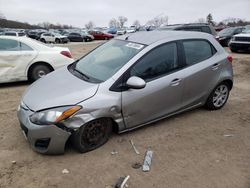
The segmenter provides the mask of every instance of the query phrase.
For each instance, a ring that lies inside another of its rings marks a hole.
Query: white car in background
[[[74,61],[68,48],[60,47],[53,47],[47,46],[42,43],[26,37],[0,36],[0,83],[12,82],[28,80],[30,81],[34,81],[44,76],[50,72],[54,70],[69,64]]]
[[[49,32],[41,34],[40,39],[41,42],[48,43],[66,43],[70,41],[68,39],[67,36],[62,35],[58,33],[50,33]]]

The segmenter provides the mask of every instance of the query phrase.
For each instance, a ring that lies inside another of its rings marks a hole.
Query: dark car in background
[[[70,32],[67,36],[70,42],[83,42],[84,40],[83,36],[79,33],[73,32],[71,34]]]
[[[241,33],[244,29],[244,27],[228,27],[230,28],[226,28],[221,31],[218,33],[219,39],[220,44],[223,46],[229,46],[229,43],[232,37],[237,34]]]
[[[194,23],[190,24],[184,24],[170,25],[158,28],[157,30],[162,30],[160,31],[169,30],[174,30],[189,31],[193,31],[202,32],[214,35],[217,40],[217,37],[218,39],[217,34],[215,30],[212,25],[204,23]]]
[[[39,31],[41,32],[33,31],[29,31],[27,34],[27,36],[31,38],[36,40],[40,40],[41,35],[46,32],[44,31]]]
[[[85,42],[89,42],[94,40],[94,36],[90,35],[87,31],[82,31],[81,34]]]
[[[34,31],[29,31],[27,34],[28,37],[34,39],[38,40],[37,39],[37,36],[38,32]]]
[[[89,31],[89,35],[90,34],[95,37],[93,38],[96,40],[108,40],[114,38],[114,36],[110,34],[102,32],[103,31]]]

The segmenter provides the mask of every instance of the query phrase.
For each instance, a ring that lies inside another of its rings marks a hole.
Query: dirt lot
[[[104,188],[112,186],[120,176],[128,175],[132,176],[128,182],[129,187],[136,188],[150,188],[154,187],[163,188],[168,187],[201,188],[205,187],[214,188],[250,188],[250,54],[233,54],[234,60],[235,84],[227,104],[222,110],[210,112],[201,108],[159,122],[128,133],[118,135],[114,134],[108,143],[96,150],[85,154],[79,154],[68,146],[64,155],[54,156],[45,156],[32,151],[21,133],[16,115],[16,108],[24,91],[28,87],[28,83],[3,84],[0,88],[0,168],[0,187],[18,187],[23,188],[44,187],[65,187]],[[145,150],[150,146],[154,152],[151,172],[144,173],[139,169],[134,169],[130,166],[136,162],[143,162]],[[70,48],[74,57],[78,57],[95,47],[98,43],[85,45],[73,44]],[[129,144],[131,138],[141,154],[137,156]],[[110,152],[114,149],[118,151],[118,155],[111,155]],[[62,169],[68,169],[70,174],[62,174]],[[16,164],[11,163],[16,160]]]

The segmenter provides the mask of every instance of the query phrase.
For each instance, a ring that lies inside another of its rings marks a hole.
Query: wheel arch
[[[229,89],[231,90],[233,86],[233,81],[230,79],[226,79],[220,82],[221,83],[227,83],[228,84],[230,88]]]

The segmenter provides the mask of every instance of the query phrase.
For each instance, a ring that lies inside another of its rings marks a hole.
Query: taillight
[[[227,58],[228,61],[232,63],[233,62],[233,58],[230,54]]]
[[[68,51],[62,51],[59,53],[69,58],[72,58],[72,56],[70,52]]]

